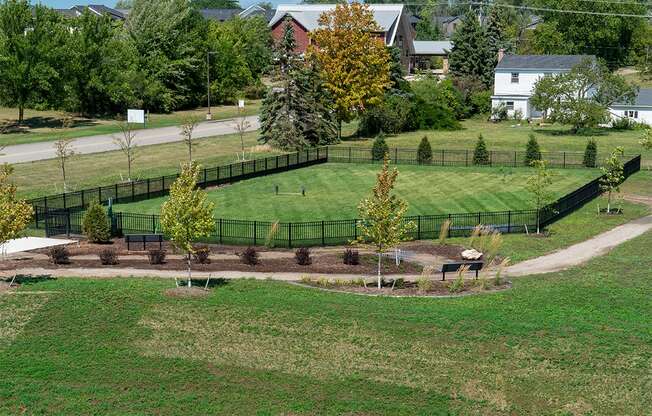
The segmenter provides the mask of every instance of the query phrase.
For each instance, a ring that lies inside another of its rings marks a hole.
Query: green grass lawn
[[[316,415],[363,414],[386,415],[646,415],[652,407],[652,391],[649,386],[652,345],[652,256],[641,247],[652,247],[652,233],[648,233],[583,266],[556,274],[514,279],[511,291],[452,299],[386,298],[329,293],[270,281],[237,280],[216,287],[206,299],[167,298],[162,292],[174,284],[169,280],[135,279],[56,279],[26,284],[19,290],[41,294],[0,295],[0,414],[151,414]]]
[[[259,220],[302,221],[357,218],[357,203],[371,192],[381,166],[370,164],[343,164],[330,163],[243,181],[209,191],[209,200],[216,203],[215,216],[222,218]],[[398,165],[399,173],[395,193],[409,203],[408,215],[418,215],[526,209],[531,208],[530,197],[525,189],[526,181],[533,171],[527,168],[474,168]],[[576,169],[554,170],[556,177],[553,187],[556,195],[561,196],[599,176],[599,170]],[[116,205],[114,210],[144,213],[158,213],[165,197],[128,204]],[[305,196],[300,195],[302,186],[307,191]],[[279,185],[279,195],[275,195],[275,185]]]
[[[58,140],[63,137],[72,138],[121,132],[115,119],[91,119],[76,117],[72,127],[65,130],[61,128],[62,119],[66,113],[59,111],[42,111],[26,109],[24,126],[20,128],[14,126],[6,133],[0,135],[0,146]],[[181,124],[186,117],[191,116],[204,120],[206,113],[206,108],[200,108],[193,110],[178,111],[168,114],[151,114],[146,128],[164,127]],[[239,113],[236,105],[212,107],[213,120],[233,118]],[[12,108],[0,107],[0,123],[15,123],[18,115],[18,109]],[[247,103],[246,110],[247,115],[257,114],[260,109],[261,100],[253,100]],[[137,129],[144,128],[140,125],[134,127]]]

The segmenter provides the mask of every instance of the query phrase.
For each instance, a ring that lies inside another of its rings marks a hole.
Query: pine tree
[[[498,53],[500,49],[502,49],[507,52],[512,51],[512,44],[507,35],[507,25],[505,13],[503,9],[499,7],[492,7],[487,17],[485,30],[488,47],[488,53],[491,58],[491,68],[495,68],[498,62]]]
[[[473,160],[473,165],[485,165],[489,164],[489,153],[485,142],[481,133],[478,137],[474,151]]]
[[[389,148],[385,140],[385,136],[382,132],[378,135],[377,135],[372,146],[372,159],[376,161],[384,159],[389,152]]]
[[[596,167],[597,153],[597,142],[593,139],[589,139],[586,146],[583,158],[583,164],[585,167],[592,168]]]
[[[105,243],[109,241],[111,236],[109,220],[104,208],[94,200],[89,206],[82,220],[82,228],[85,235],[90,242],[97,243]]]
[[[303,123],[303,129],[302,133],[303,139],[309,146],[320,146],[337,143],[338,139],[337,123],[335,113],[331,111],[332,105],[332,100],[329,91],[325,89],[321,78],[314,62],[297,72],[296,76],[299,89],[306,105],[298,109],[299,117]]]
[[[538,161],[542,159],[542,155],[540,149],[540,147],[534,134],[530,134],[529,139],[526,146],[526,152],[524,161],[526,166],[532,166],[534,161]]]
[[[417,153],[418,163],[421,164],[427,164],[431,163],[433,154],[432,153],[432,149],[427,136],[424,136],[421,141],[418,147]]]
[[[493,84],[494,61],[489,45],[486,32],[479,22],[477,17],[472,10],[469,10],[463,18],[461,26],[455,31],[451,39],[453,46],[450,52],[449,57],[450,72],[452,77],[460,79],[468,78],[480,80],[485,88],[489,89]]]

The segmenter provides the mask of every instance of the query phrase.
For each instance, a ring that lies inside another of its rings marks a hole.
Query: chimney
[[[498,50],[498,54],[497,58],[498,62],[501,62],[505,55],[505,49],[502,48]]]

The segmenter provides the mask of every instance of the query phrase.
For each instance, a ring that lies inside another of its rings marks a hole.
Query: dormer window
[[[518,84],[519,82],[519,73],[511,73],[511,83],[514,84]]]

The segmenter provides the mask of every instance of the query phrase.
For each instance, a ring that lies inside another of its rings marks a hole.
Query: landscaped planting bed
[[[358,217],[357,204],[368,195],[375,182],[379,166],[367,163],[354,164],[329,163],[247,180],[230,185],[209,189],[209,199],[215,203],[215,218],[267,221],[304,221],[350,219]],[[492,167],[451,167],[398,165],[399,174],[395,193],[409,203],[408,215],[428,215],[454,213],[520,210],[532,208],[531,197],[525,189],[527,179],[533,172],[530,168]],[[552,191],[558,198],[600,176],[600,171],[596,169],[552,169],[555,175]],[[114,205],[115,211],[149,214],[159,214],[161,205],[168,197],[161,197],[133,203]]]

